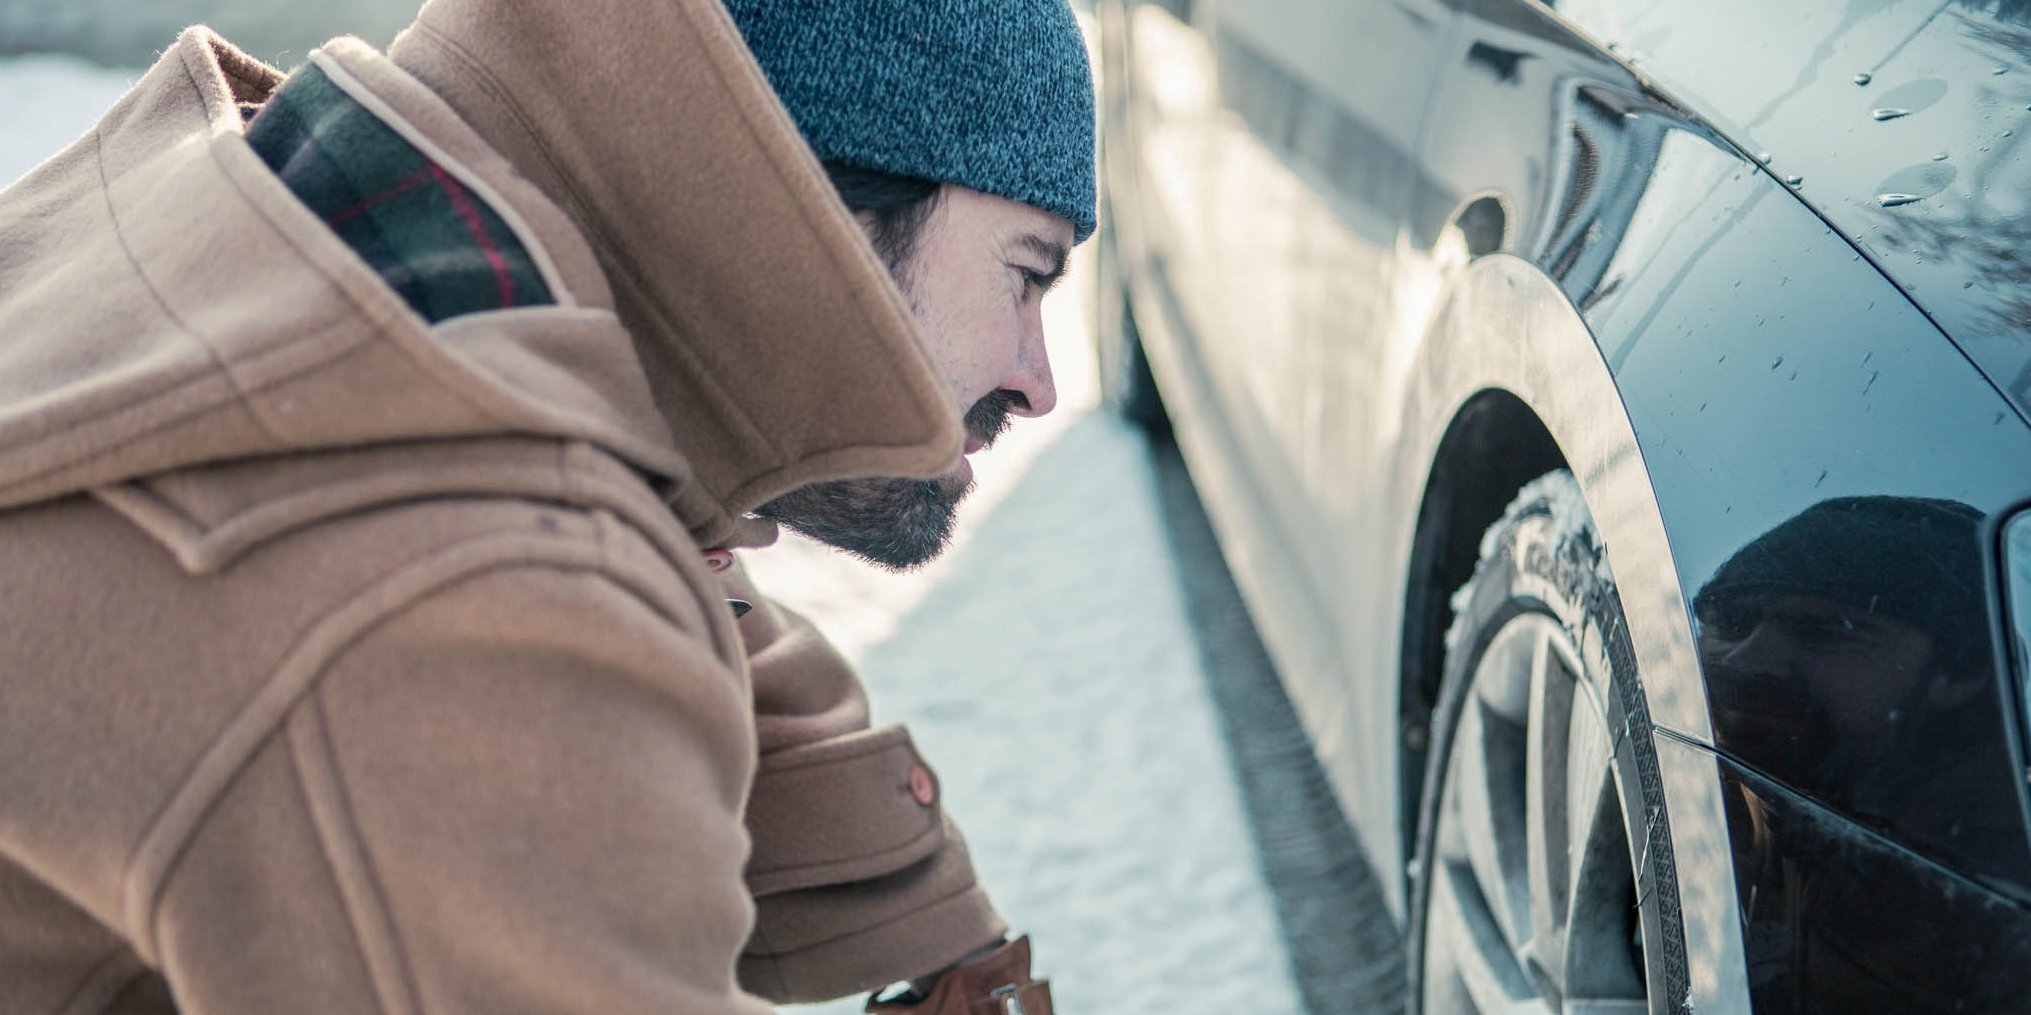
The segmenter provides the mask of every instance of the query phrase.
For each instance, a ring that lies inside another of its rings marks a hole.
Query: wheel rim
[[[1648,1012],[1636,882],[1614,760],[1617,745],[1565,632],[1551,616],[1525,612],[1499,629],[1479,661],[1458,713],[1434,829],[1421,982],[1425,1012],[1579,1013],[1601,1015]]]

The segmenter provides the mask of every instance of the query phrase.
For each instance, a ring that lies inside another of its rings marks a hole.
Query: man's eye
[[[1033,293],[1040,297],[1051,292],[1062,279],[1062,271],[1056,268],[1046,271],[1027,267],[1020,264],[1011,264],[1021,279],[1023,287],[1022,297],[1027,300]]]
[[[1738,642],[1745,639],[1761,621],[1763,614],[1763,604],[1759,602],[1729,601],[1709,606],[1700,617],[1704,628],[1723,641]]]

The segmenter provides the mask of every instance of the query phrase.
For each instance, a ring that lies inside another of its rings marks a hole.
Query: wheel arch
[[[1491,254],[1447,272],[1423,339],[1411,357],[1401,393],[1405,417],[1422,421],[1393,472],[1405,490],[1400,516],[1416,520],[1403,574],[1405,597],[1435,590],[1443,598],[1471,575],[1481,535],[1528,480],[1560,466],[1573,471],[1607,547],[1612,569],[1623,591],[1648,688],[1660,724],[1697,743],[1712,744],[1704,686],[1694,655],[1690,623],[1663,517],[1620,391],[1592,332],[1558,285],[1534,264],[1509,254]],[[1405,613],[1400,645],[1403,712],[1409,714],[1444,626]]]
[[[1426,773],[1426,739],[1444,670],[1446,631],[1452,621],[1451,596],[1474,574],[1484,533],[1530,480],[1568,465],[1553,436],[1529,405],[1512,391],[1490,387],[1474,393],[1456,410],[1438,443],[1425,484],[1412,538],[1405,590],[1399,678],[1399,824],[1405,856],[1414,853],[1419,800]]]
[[[1418,420],[1422,439],[1407,441],[1393,474],[1405,485],[1400,511],[1414,520],[1403,570],[1403,612],[1397,652],[1396,826],[1414,830],[1426,764],[1418,737],[1428,726],[1432,692],[1444,664],[1444,634],[1451,621],[1451,594],[1473,574],[1482,535],[1532,478],[1562,466],[1573,471],[1601,536],[1619,592],[1653,724],[1668,731],[1659,745],[1673,759],[1665,778],[1675,852],[1710,874],[1685,900],[1687,945],[1695,961],[1695,997],[1730,997],[1729,970],[1740,970],[1743,955],[1726,821],[1709,747],[1713,743],[1704,684],[1695,656],[1689,610],[1680,589],[1663,519],[1623,398],[1592,331],[1558,285],[1530,261],[1498,252],[1446,272],[1426,333],[1411,357],[1401,394],[1406,418]],[[1415,851],[1400,835],[1386,851],[1406,860]]]

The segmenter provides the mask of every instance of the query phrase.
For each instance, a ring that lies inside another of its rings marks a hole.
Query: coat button
[[[908,784],[911,795],[922,806],[929,806],[935,801],[935,784],[928,770],[922,764],[911,768],[908,779]]]

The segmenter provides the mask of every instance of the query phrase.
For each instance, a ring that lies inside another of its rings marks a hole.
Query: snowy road
[[[1073,277],[1046,306],[1061,407],[1048,419],[1022,422],[975,464],[979,480],[953,551],[918,574],[889,576],[795,538],[748,557],[757,581],[779,599],[812,617],[864,671],[880,721],[905,720],[942,775],[948,803],[967,831],[978,867],[1007,917],[1036,940],[1038,969],[1053,979],[1061,1010],[1084,1015],[1282,1015],[1302,1010],[1207,686],[1159,506],[1157,479],[1145,441],[1096,409],[1080,277]],[[8,182],[82,132],[133,76],[54,58],[0,59],[0,183]],[[858,1011],[858,1001],[785,1010],[816,1015]]]

